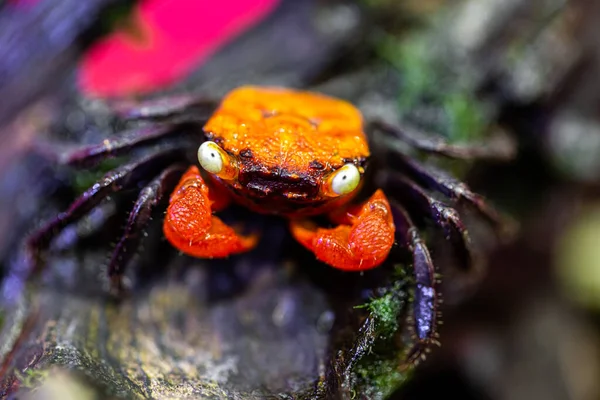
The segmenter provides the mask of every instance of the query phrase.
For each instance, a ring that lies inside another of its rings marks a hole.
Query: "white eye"
[[[356,166],[352,164],[346,164],[334,173],[330,181],[330,187],[332,192],[338,195],[342,195],[347,194],[353,191],[358,187],[360,180],[360,173]]]
[[[201,166],[207,171],[214,174],[220,174],[224,167],[223,157],[222,159],[221,150],[218,145],[214,142],[210,141],[206,141],[199,147],[198,152],[198,159]]]

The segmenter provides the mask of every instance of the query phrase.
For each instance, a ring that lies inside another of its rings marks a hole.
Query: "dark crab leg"
[[[387,192],[397,199],[401,200],[402,203],[413,216],[418,215],[429,214],[436,224],[440,226],[444,231],[446,239],[452,243],[457,255],[460,264],[466,272],[473,270],[473,260],[470,236],[457,211],[453,208],[432,197],[416,184],[412,181],[400,174],[386,174],[382,187],[385,187]]]
[[[463,159],[485,159],[508,160],[514,157],[516,150],[516,145],[512,139],[506,134],[500,134],[482,143],[454,145],[449,143],[441,137],[423,132],[413,127],[407,126],[400,127],[380,121],[372,121],[369,125],[371,129],[379,130],[381,132],[401,140],[415,148],[422,151],[442,155],[450,158]]]
[[[511,235],[515,228],[514,223],[507,218],[501,215],[496,209],[486,202],[484,197],[471,191],[467,185],[439,169],[430,166],[426,166],[421,163],[411,159],[404,155],[396,153],[389,159],[394,168],[404,172],[419,184],[431,190],[437,191],[451,199],[456,201],[465,203],[479,212],[484,218],[490,222],[495,229],[504,235]]]
[[[406,212],[397,203],[392,203],[392,210],[397,231],[398,241],[405,245],[412,253],[415,284],[415,289],[413,301],[413,314],[409,329],[412,333],[414,342],[407,352],[406,359],[407,365],[416,363],[423,358],[432,344],[440,344],[437,340],[437,334],[439,293],[436,288],[435,268],[427,246],[421,238],[418,230]]]
[[[135,148],[139,148],[152,145],[162,140],[178,138],[186,134],[194,133],[195,129],[200,136],[200,125],[186,124],[154,124],[151,126],[136,128],[122,132],[119,136],[108,138],[99,143],[74,150],[66,151],[59,150],[56,144],[48,143],[38,143],[36,146],[36,151],[55,160],[59,163],[64,165],[81,166],[90,166],[110,157],[116,157],[130,151]]]
[[[163,97],[155,99],[137,100],[130,100],[109,102],[109,106],[115,113],[119,117],[126,120],[159,119],[164,119],[171,118],[183,115],[187,113],[193,113],[203,115],[203,113],[210,114],[215,110],[219,103],[218,100],[189,95],[174,95],[169,97]]]
[[[113,290],[119,293],[123,291],[122,277],[129,262],[135,253],[140,241],[140,233],[150,220],[153,211],[158,205],[162,204],[164,199],[174,190],[187,165],[183,164],[178,164],[170,167],[165,170],[142,189],[131,211],[123,234],[116,246],[112,254],[108,269],[109,276]]]
[[[133,188],[142,180],[148,177],[153,177],[169,165],[181,160],[185,155],[181,149],[173,148],[168,150],[162,149],[140,160],[127,164],[109,172],[100,180],[76,199],[66,211],[61,213],[54,219],[32,234],[27,241],[27,250],[36,271],[39,266],[37,261],[40,252],[48,246],[53,238],[59,234],[66,226],[74,222],[91,210],[109,195],[125,188]]]

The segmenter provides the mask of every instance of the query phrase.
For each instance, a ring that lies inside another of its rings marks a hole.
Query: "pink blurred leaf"
[[[142,2],[135,10],[132,24],[110,35],[93,46],[82,61],[79,72],[79,82],[82,89],[89,95],[106,97],[148,92],[169,85],[191,72],[200,65],[222,46],[261,20],[275,8],[280,0],[222,0],[218,2],[191,0],[148,0]]]

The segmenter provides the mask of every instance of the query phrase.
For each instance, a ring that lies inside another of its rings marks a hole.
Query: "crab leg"
[[[111,194],[125,188],[134,187],[142,180],[148,176],[154,176],[169,165],[181,159],[183,152],[178,149],[163,150],[163,149],[138,161],[130,163],[109,172],[99,181],[77,198],[66,211],[61,213],[28,238],[27,245],[28,251],[33,258],[34,268],[38,267],[37,259],[40,251],[44,250],[55,236],[59,234],[66,226],[74,222],[88,212]]]
[[[163,119],[177,117],[189,112],[193,113],[197,116],[199,111],[204,111],[207,116],[214,111],[218,104],[218,100],[188,95],[174,95],[169,97],[156,99],[115,101],[109,103],[110,108],[121,118],[126,120]]]
[[[427,188],[437,191],[451,199],[456,201],[463,202],[472,207],[489,222],[500,232],[507,235],[511,234],[515,228],[514,223],[507,218],[501,215],[496,209],[486,202],[484,197],[471,191],[469,187],[464,183],[449,175],[445,172],[433,167],[426,166],[403,155],[396,154],[390,161],[394,164],[394,167],[403,171],[419,184]]]
[[[387,257],[393,245],[395,228],[388,200],[382,191],[378,190],[363,204],[352,206],[335,215],[329,217],[340,225],[334,228],[322,228],[307,220],[292,220],[291,225],[291,231],[296,240],[315,254],[318,259],[334,267],[342,270],[357,271],[371,269],[381,264]]]
[[[388,188],[388,192],[393,192],[393,197],[401,200],[402,204],[413,216],[425,214],[430,214],[431,218],[444,230],[445,236],[454,246],[458,253],[459,263],[467,272],[473,269],[473,260],[470,237],[456,210],[433,198],[416,184],[400,174],[388,174],[383,187]]]
[[[215,186],[210,188],[205,182],[196,166],[191,166],[183,176],[172,195],[164,222],[163,229],[165,235],[172,245],[184,253],[198,258],[219,258],[250,250],[258,243],[258,235],[242,236],[212,213],[223,209],[229,202],[229,198]]]
[[[435,269],[428,249],[425,243],[421,238],[418,230],[405,211],[398,204],[393,204],[393,214],[397,229],[398,236],[412,253],[413,259],[414,278],[416,282],[413,303],[413,314],[412,319],[413,323],[409,328],[414,335],[415,342],[407,352],[406,362],[411,364],[423,358],[431,345],[438,344],[436,339],[437,335],[438,312],[439,294],[435,286]]]
[[[69,151],[59,151],[57,144],[49,143],[36,143],[36,150],[42,154],[56,160],[58,163],[75,166],[88,166],[96,164],[100,161],[110,157],[115,157],[126,153],[135,148],[152,145],[169,136],[176,137],[199,129],[198,125],[186,124],[156,124],[152,126],[141,127],[132,129],[122,132],[119,136],[105,139],[100,143]]]
[[[113,290],[120,292],[123,290],[122,277],[129,262],[135,252],[140,240],[140,233],[148,223],[155,208],[163,202],[165,195],[171,193],[185,169],[184,165],[179,164],[169,167],[142,189],[131,211],[123,234],[116,246],[112,254],[108,268],[108,272]]]
[[[481,143],[456,145],[449,143],[441,137],[423,132],[413,127],[407,126],[398,127],[381,121],[372,121],[369,128],[377,130],[401,140],[415,148],[422,151],[442,155],[450,158],[463,159],[485,159],[508,160],[513,158],[516,150],[516,146],[513,140],[507,135],[503,134],[499,134],[491,140]]]

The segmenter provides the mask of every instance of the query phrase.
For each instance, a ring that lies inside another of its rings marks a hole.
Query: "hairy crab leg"
[[[258,235],[241,235],[212,213],[224,209],[230,199],[215,187],[209,187],[196,166],[192,166],[182,177],[170,199],[163,226],[163,231],[166,237],[173,246],[188,255],[201,258],[219,258],[247,251],[255,247],[258,242]]]
[[[69,151],[58,151],[57,144],[40,142],[36,144],[35,150],[44,155],[56,159],[57,162],[64,165],[81,166],[90,166],[110,157],[115,157],[126,153],[135,148],[152,145],[170,136],[174,138],[199,131],[201,125],[195,124],[155,124],[148,126],[135,128],[122,132],[117,136],[105,139],[100,143]]]
[[[163,149],[147,156],[140,160],[129,163],[109,172],[95,184],[75,200],[66,211],[61,213],[55,218],[33,233],[27,240],[27,249],[35,270],[39,267],[38,259],[39,253],[49,245],[52,239],[62,231],[65,227],[74,222],[91,210],[111,194],[125,188],[135,187],[141,180],[155,176],[163,169],[176,162],[181,160],[184,155],[181,149],[174,148],[167,150]]]
[[[122,100],[109,102],[108,104],[111,109],[118,117],[128,120],[141,120],[145,119],[152,120],[173,118],[188,113],[193,113],[203,112],[210,115],[218,105],[219,101],[215,99],[183,94],[181,95],[175,95],[153,99],[135,100]]]
[[[380,121],[372,121],[370,124],[370,130],[378,130],[383,133],[394,137],[401,140],[419,150],[430,153],[442,155],[450,158],[463,159],[484,159],[509,160],[514,157],[516,150],[516,144],[507,134],[500,134],[481,143],[456,145],[449,143],[441,137],[423,132],[413,127],[405,126],[400,127]]]
[[[112,254],[108,268],[108,272],[113,291],[117,293],[123,292],[122,277],[129,262],[135,253],[140,241],[140,233],[147,225],[155,208],[164,203],[165,198],[174,190],[182,174],[185,172],[186,164],[176,164],[166,169],[158,176],[142,189],[130,213],[124,232],[116,246]]]
[[[419,184],[429,189],[437,191],[449,198],[456,201],[465,203],[479,212],[484,218],[490,222],[495,229],[503,235],[511,235],[516,228],[513,221],[499,213],[494,207],[487,203],[484,197],[471,191],[468,185],[451,176],[442,170],[429,166],[424,165],[403,155],[397,153],[389,160],[393,165],[393,167],[406,173],[415,181]]]
[[[429,214],[436,224],[441,227],[444,231],[446,239],[451,242],[457,254],[459,260],[459,264],[466,271],[472,271],[474,268],[474,263],[470,237],[468,231],[464,225],[457,211],[453,208],[432,197],[416,184],[401,174],[386,174],[385,180],[382,184],[388,192],[393,194],[393,198],[401,200],[402,204],[413,216],[425,214]]]
[[[406,364],[411,365],[424,358],[432,344],[440,344],[437,340],[437,334],[439,294],[436,288],[435,268],[427,246],[421,238],[418,230],[406,212],[398,204],[392,203],[392,212],[397,228],[397,236],[412,253],[413,259],[414,278],[416,282],[413,303],[413,314],[409,328],[413,335],[414,342],[406,354]]]
[[[367,201],[362,204],[351,206],[330,217],[338,226],[334,228],[322,228],[307,220],[292,220],[290,224],[291,231],[296,240],[315,254],[318,259],[338,269],[352,271],[357,271],[371,269],[381,264],[387,257],[394,243],[394,233],[395,229],[388,201],[382,190],[377,190]]]

